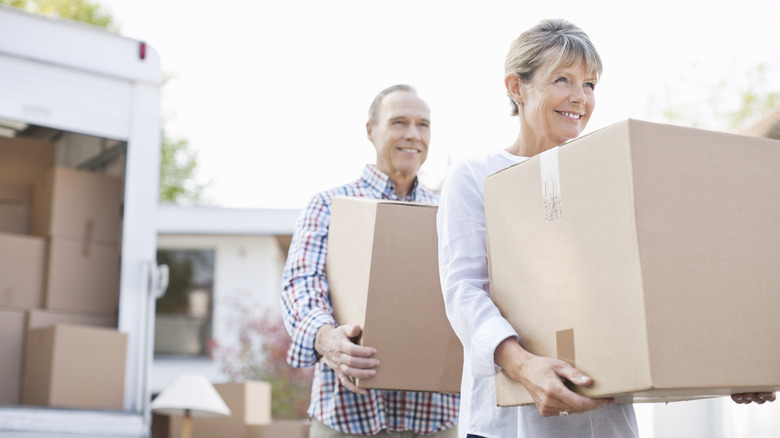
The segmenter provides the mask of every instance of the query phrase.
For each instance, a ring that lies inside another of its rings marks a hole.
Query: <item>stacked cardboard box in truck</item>
[[[119,178],[54,166],[55,146],[49,142],[26,138],[0,139],[0,310],[4,317],[4,347],[0,377],[0,402],[9,405],[24,403],[100,408],[121,409],[124,387],[107,385],[100,390],[114,401],[108,403],[98,398],[85,398],[82,393],[63,391],[62,382],[81,382],[89,387],[89,380],[96,382],[101,373],[83,373],[91,367],[121,359],[122,368],[112,366],[107,372],[113,382],[124,382],[124,348],[91,350],[90,355],[82,351],[94,335],[88,330],[58,330],[68,335],[50,336],[48,354],[39,353],[34,361],[24,361],[25,348],[41,336],[35,329],[52,329],[62,323],[107,327],[120,341],[123,335],[116,332],[117,317],[122,185]],[[59,391],[56,396],[42,396],[34,392],[47,385]],[[82,367],[68,365],[72,356],[85,361]],[[32,375],[38,387],[20,385]],[[21,330],[14,329],[21,322]]]

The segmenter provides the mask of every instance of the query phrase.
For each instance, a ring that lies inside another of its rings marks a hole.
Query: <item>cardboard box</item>
[[[29,330],[27,334],[23,376],[22,403],[28,405],[38,405],[73,408],[122,410],[124,401],[124,386],[126,359],[127,335],[110,329],[70,325],[56,325],[51,327]]]
[[[29,138],[6,138],[0,137],[0,184],[17,185],[30,187],[48,170],[55,165],[55,148],[53,143],[41,140]]]
[[[28,309],[38,308],[42,307],[42,302],[44,283],[44,271],[46,243],[44,239],[39,237],[0,233],[0,306]]]
[[[16,405],[20,403],[20,396],[24,339],[25,315],[23,311],[16,311],[4,309],[0,309],[0,405]]]
[[[338,324],[359,324],[363,329],[359,344],[376,348],[380,364],[374,377],[358,380],[357,385],[361,388],[459,393],[463,356],[462,347],[447,319],[439,279],[436,223],[436,205],[346,197],[335,197],[332,202],[326,266],[330,298]]]
[[[308,420],[287,420],[289,421],[274,420],[271,423],[257,426],[249,426],[248,431],[247,438],[308,438],[309,434],[310,424]]]
[[[250,427],[271,423],[271,384],[267,382],[255,381],[247,381],[239,383],[228,383],[214,384],[215,388],[231,411],[231,415],[227,417],[209,418],[196,418],[191,419],[192,438],[210,438],[217,437],[226,438],[250,436],[248,432]],[[182,417],[169,417],[170,437],[179,437],[181,433]]]
[[[592,388],[577,390],[588,396],[614,396],[621,402],[666,401],[780,389],[780,324],[775,323],[780,296],[780,141],[629,120],[599,130],[490,176],[485,180],[486,220],[492,298],[520,335],[520,343],[532,353],[564,359],[595,379]],[[499,406],[532,403],[523,386],[501,374],[495,379]]]
[[[116,316],[90,315],[81,313],[67,312],[59,312],[43,310],[31,310],[27,312],[27,319],[26,328],[29,330],[48,327],[59,324],[102,327],[116,329],[118,325],[118,320]]]
[[[9,185],[0,183],[0,232],[27,235],[29,232],[30,216],[30,198],[31,188],[19,185]]]
[[[46,278],[44,293],[44,307],[49,310],[97,314],[115,317],[118,313],[119,289],[120,251],[118,247],[95,244],[86,245],[81,241],[62,239],[50,239],[48,243]]]
[[[33,193],[33,205],[30,229],[32,234],[47,237],[76,240],[86,244],[119,245],[121,236],[122,206],[122,179],[117,177],[62,167],[54,167],[36,182]]]

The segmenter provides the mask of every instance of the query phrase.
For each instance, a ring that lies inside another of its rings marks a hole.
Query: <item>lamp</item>
[[[203,375],[193,374],[183,374],[178,377],[169,385],[151,402],[150,407],[153,411],[164,415],[183,416],[181,438],[191,438],[191,417],[201,417],[205,418],[212,417],[228,416],[232,413],[212,384]]]

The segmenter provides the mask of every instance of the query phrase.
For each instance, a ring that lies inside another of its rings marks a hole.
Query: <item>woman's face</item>
[[[553,69],[549,66],[541,66],[534,75],[530,83],[520,83],[520,93],[519,110],[526,135],[531,135],[527,140],[532,142],[540,152],[559,145],[578,136],[584,130],[595,107],[594,91],[597,78],[587,70],[584,61],[577,64]]]

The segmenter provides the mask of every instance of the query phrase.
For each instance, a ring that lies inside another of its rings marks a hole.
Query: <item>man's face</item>
[[[399,90],[390,93],[383,98],[375,121],[367,123],[367,133],[377,152],[377,168],[391,177],[407,177],[416,175],[419,169],[426,159],[430,137],[430,112],[426,103],[413,92]]]

